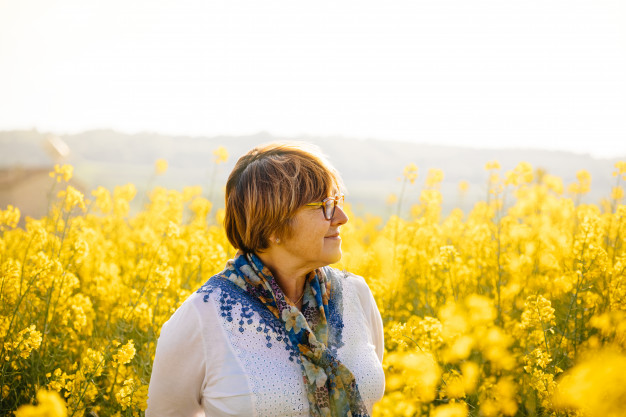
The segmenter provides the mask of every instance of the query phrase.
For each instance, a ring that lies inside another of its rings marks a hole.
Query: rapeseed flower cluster
[[[53,391],[39,390],[36,395],[38,404],[36,406],[28,404],[20,407],[15,412],[15,417],[67,417],[67,407],[57,392]]]
[[[47,217],[39,219],[26,218],[19,228],[20,212],[16,207],[1,208],[0,217],[0,415],[63,415],[54,406],[57,395],[69,415],[141,415],[146,406],[147,391],[156,342],[162,325],[182,302],[209,277],[220,270],[234,252],[228,244],[223,230],[210,215],[211,203],[202,197],[200,187],[189,187],[180,192],[157,187],[151,190],[145,209],[130,216],[130,203],[136,196],[136,187],[130,184],[110,190],[98,186],[88,197],[64,182],[71,178],[71,169],[61,165],[51,173],[60,189]]]
[[[574,184],[564,185],[562,180],[523,163],[503,174],[497,160],[486,164],[488,194],[467,213],[458,208],[443,216],[440,186],[445,174],[439,170],[428,170],[423,185],[418,184],[418,166],[410,165],[403,170],[401,193],[388,200],[393,214],[387,222],[375,216],[352,217],[342,229],[344,257],[337,266],[366,277],[384,319],[386,393],[374,409],[374,416],[624,416],[626,351],[626,209],[622,184],[626,177],[626,162],[616,163],[614,190],[601,204],[581,204],[582,196],[589,191],[591,175],[581,170]],[[18,207],[0,208],[0,414],[22,416],[141,416],[145,410],[150,372],[160,328],[187,296],[221,268],[234,254],[221,226],[224,213],[213,209],[200,187],[187,187],[181,191],[152,187],[142,210],[131,215],[130,204],[138,192],[132,183],[109,190],[100,186],[87,197],[66,183],[73,173],[70,166],[56,166],[51,175],[62,189],[46,218],[21,220]],[[409,192],[420,198],[403,218],[401,204]],[[225,147],[215,150],[215,167],[228,159]],[[167,160],[157,161],[153,177],[167,172]],[[459,188],[461,195],[469,186],[463,182]]]
[[[394,216],[375,232],[364,222],[347,223],[341,265],[367,278],[384,317],[387,354],[384,365],[387,378],[386,396],[375,407],[376,416],[432,416],[447,415],[480,416],[542,416],[625,415],[626,386],[617,370],[626,351],[626,249],[626,209],[623,198],[626,162],[615,164],[616,183],[610,197],[599,204],[581,204],[582,197],[590,190],[591,178],[587,171],[578,171],[575,183],[564,186],[562,180],[524,163],[503,174],[497,160],[486,163],[488,193],[486,201],[477,203],[469,213],[456,209],[443,218],[437,182],[443,175],[435,171],[429,174],[420,190],[403,189],[403,193],[414,192],[420,196],[419,204],[411,207],[409,220]],[[580,378],[595,378],[593,383],[578,385]],[[592,362],[595,352],[611,352]],[[412,165],[403,172],[413,172],[418,168]],[[610,382],[611,390],[604,389]]]

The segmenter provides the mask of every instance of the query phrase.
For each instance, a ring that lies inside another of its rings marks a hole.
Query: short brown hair
[[[343,183],[338,173],[315,146],[302,143],[272,143],[256,147],[240,158],[237,162],[227,181],[225,196],[225,217],[224,222],[227,238],[234,247],[245,252],[260,252],[269,247],[269,238],[273,234],[277,237],[289,237],[291,230],[292,221],[297,210],[307,203],[320,201],[327,197],[333,188],[344,191]]]

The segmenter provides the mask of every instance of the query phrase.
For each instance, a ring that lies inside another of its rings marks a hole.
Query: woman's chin
[[[333,264],[338,262],[341,260],[342,256],[341,250],[339,250],[337,254],[333,254],[335,255],[329,257],[330,261],[328,264]]]

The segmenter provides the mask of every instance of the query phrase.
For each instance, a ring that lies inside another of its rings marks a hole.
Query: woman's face
[[[341,259],[341,247],[340,226],[348,222],[348,217],[338,205],[331,220],[326,220],[323,211],[320,206],[303,206],[297,213],[292,224],[292,232],[290,237],[280,242],[284,248],[296,261],[313,269],[328,265],[337,262]]]

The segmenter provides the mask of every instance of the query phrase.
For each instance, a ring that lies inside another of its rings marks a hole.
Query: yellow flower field
[[[626,177],[626,162],[615,164],[615,189],[602,204],[580,204],[580,197],[589,191],[590,177],[585,171],[578,172],[578,182],[569,185],[524,163],[504,174],[495,160],[485,166],[490,174],[488,198],[466,213],[458,209],[442,217],[439,186],[445,173],[435,169],[428,173],[421,189],[420,203],[411,208],[410,218],[355,217],[342,229],[344,257],[338,266],[365,277],[373,291],[385,323],[386,349],[386,394],[374,411],[375,416],[626,416],[626,209],[622,184]],[[0,415],[33,416],[134,416],[143,414],[155,346],[161,326],[188,295],[224,266],[234,254],[220,225],[223,213],[215,212],[199,187],[188,187],[181,192],[154,187],[143,211],[130,215],[129,204],[137,195],[133,185],[97,190],[87,197],[64,183],[72,177],[71,166],[55,167],[57,201],[44,219],[26,219],[24,228],[18,227],[20,208],[0,208]],[[404,196],[417,187],[418,167],[406,167],[401,194],[387,200],[400,210]],[[160,159],[155,172],[164,173],[168,163]],[[225,160],[224,150],[216,153],[216,162]]]

